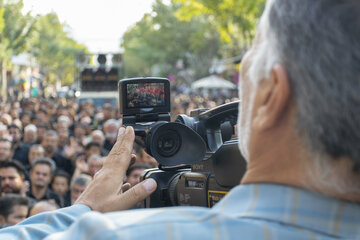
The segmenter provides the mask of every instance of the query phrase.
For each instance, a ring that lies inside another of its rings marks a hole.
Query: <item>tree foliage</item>
[[[59,81],[63,83],[71,83],[73,80],[76,72],[75,59],[76,54],[86,52],[87,50],[85,46],[78,43],[70,37],[70,33],[65,30],[69,27],[60,22],[56,13],[50,13],[45,15],[37,17],[37,21],[36,28],[37,26],[36,36],[32,51],[40,64],[42,73],[44,74],[47,81],[52,82]]]
[[[28,51],[34,31],[35,19],[29,14],[22,14],[23,0],[14,0],[12,1],[0,2],[1,5],[0,10],[0,56],[1,78],[2,81],[1,94],[4,98],[6,95],[7,80],[6,77],[6,68],[8,64],[10,56]]]
[[[266,0],[172,0],[176,3],[182,4],[180,9],[175,14],[178,19],[185,21],[189,21],[195,18],[206,16],[213,19],[221,36],[221,39],[224,44],[226,50],[232,54],[236,53],[239,49],[246,48],[250,45],[253,38],[254,38],[257,21],[263,11]]]
[[[216,29],[211,22],[206,21],[202,18],[193,19],[187,22],[178,20],[174,14],[179,8],[179,4],[164,4],[162,1],[158,0],[153,5],[152,13],[145,14],[142,19],[127,31],[123,37],[123,43],[126,72],[127,76],[159,75],[163,76],[170,73],[175,74],[184,69],[189,68],[194,69],[193,77],[197,77],[206,75],[213,59],[218,56],[219,42],[219,35]]]

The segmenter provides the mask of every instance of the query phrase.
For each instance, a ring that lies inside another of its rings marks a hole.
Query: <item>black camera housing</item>
[[[119,80],[119,90],[120,110],[123,115],[123,125],[133,126],[136,135],[141,137],[145,140],[147,153],[154,157],[159,162],[159,168],[146,170],[143,175],[143,180],[149,178],[155,179],[158,185],[156,191],[141,203],[142,207],[159,207],[179,205],[190,205],[211,207],[223,197],[230,189],[238,184],[246,168],[246,164],[237,146],[237,140],[231,140],[237,120],[239,102],[228,103],[212,109],[200,109],[192,111],[190,117],[180,114],[174,122],[170,122],[170,87],[169,80],[162,78],[132,78]],[[144,94],[140,100],[139,95]]]
[[[213,207],[219,201],[235,186],[240,183],[242,177],[246,170],[246,163],[237,147],[237,141],[233,140],[224,143],[215,154],[207,153],[203,161],[187,166],[177,168],[161,170],[162,169],[153,169],[145,170],[143,174],[143,180],[152,178],[158,183],[157,188],[153,194],[140,203],[142,208],[151,208],[173,206],[192,206]]]
[[[211,207],[215,204],[233,187],[239,184],[242,177],[246,170],[246,162],[242,156],[238,148],[238,141],[231,138],[234,132],[234,126],[237,122],[238,106],[238,102],[233,102],[215,108],[210,110],[196,110],[192,112],[191,117],[181,115],[172,123],[159,122],[148,134],[146,140],[147,152],[153,156],[159,163],[159,169],[144,170],[143,179],[152,178],[159,184],[156,191],[149,197],[142,202],[142,207],[160,207],[180,205],[185,206],[198,206]],[[172,139],[167,141],[175,144],[169,144],[169,154],[164,154],[161,148],[162,136],[167,136]],[[166,134],[171,130],[172,134]]]

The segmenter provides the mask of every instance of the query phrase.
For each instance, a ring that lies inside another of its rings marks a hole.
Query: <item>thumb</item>
[[[139,202],[143,200],[156,190],[157,185],[155,181],[155,180],[151,178],[139,183],[125,192],[124,194],[119,195],[120,200],[117,202],[119,203],[116,210],[125,210],[129,209]]]

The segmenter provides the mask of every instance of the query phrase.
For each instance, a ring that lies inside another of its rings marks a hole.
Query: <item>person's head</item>
[[[119,130],[120,125],[118,121],[114,119],[108,119],[104,124],[104,130],[105,138],[109,140],[116,140],[117,134],[118,128]]]
[[[99,143],[95,142],[89,142],[85,147],[85,151],[87,159],[88,158],[93,155],[100,155],[101,153],[101,148]]]
[[[360,59],[360,36],[354,29],[360,28],[360,5],[359,1],[301,0],[284,1],[280,0],[269,0],[260,22],[254,45],[243,58],[240,85],[240,99],[238,133],[240,150],[248,161],[248,170],[244,178],[244,182],[266,182],[286,183],[315,190],[328,195],[349,199],[360,199],[360,149],[358,145],[360,141],[359,108],[360,100],[359,69]]]
[[[86,126],[80,123],[76,123],[74,127],[74,136],[78,139],[82,139],[86,134]]]
[[[22,221],[27,217],[28,213],[29,205],[29,201],[26,197],[16,194],[10,194],[0,197],[0,224],[11,226],[16,224]]]
[[[24,133],[23,142],[30,144],[32,144],[36,142],[37,140],[37,129],[35,125],[31,124],[28,124],[24,129]]]
[[[43,158],[45,155],[45,151],[42,145],[38,144],[33,144],[29,149],[28,157],[29,163],[30,167],[35,159]]]
[[[1,123],[0,124],[0,139],[3,138],[8,139],[12,141],[12,138],[9,133],[7,126]]]
[[[28,126],[26,125],[30,124],[32,116],[32,112],[30,111],[25,111],[21,114],[21,118],[20,119],[23,124],[23,126]]]
[[[126,173],[126,182],[130,183],[131,187],[135,186],[137,184],[141,181],[141,177],[144,170],[151,168],[152,167],[148,164],[144,163],[135,163],[129,167]]]
[[[106,120],[110,119],[114,117],[114,111],[113,107],[111,103],[106,103],[104,106],[103,112],[103,116],[104,120]]]
[[[22,136],[20,128],[15,124],[10,124],[12,125],[8,126],[8,130],[10,134],[12,137],[12,139],[13,143],[17,143],[20,142]]]
[[[2,114],[0,117],[0,123],[1,121],[4,125],[8,126],[12,123],[12,119],[10,115],[5,113],[6,114]]]
[[[44,135],[41,144],[44,148],[45,152],[47,155],[51,155],[54,154],[57,148],[58,142],[58,136],[55,130],[49,130],[44,133]]]
[[[1,138],[0,141],[0,162],[10,160],[12,155],[12,142],[10,140],[3,138]]]
[[[13,108],[11,109],[10,110],[10,115],[12,118],[13,119],[19,119],[20,116],[19,109]]]
[[[78,198],[81,194],[86,188],[90,182],[91,181],[91,177],[88,175],[84,174],[80,174],[80,175],[73,178],[71,182],[70,189],[71,201],[72,205]]]
[[[32,186],[39,188],[46,188],[50,184],[52,177],[52,175],[56,169],[56,167],[55,163],[52,159],[48,158],[41,158],[39,159],[35,159],[31,165],[30,176]]]
[[[53,199],[49,200],[45,200],[37,202],[34,206],[30,209],[29,216],[30,217],[37,214],[44,212],[52,211],[57,209],[59,208]]]
[[[91,124],[91,117],[87,116],[85,116],[80,119],[80,123],[87,127]]]
[[[63,131],[68,131],[69,127],[67,123],[63,121],[59,122],[56,124],[56,130],[58,134]],[[64,117],[63,115],[62,117]]]
[[[133,151],[136,155],[136,162],[140,163],[144,163],[148,164],[152,167],[157,167],[158,165],[157,161],[145,151],[145,146],[146,148],[144,141],[139,137],[135,137],[135,139],[133,147]]]
[[[100,130],[94,130],[93,132],[92,130],[91,137],[91,142],[95,142],[99,143],[101,147],[104,145],[105,137],[102,131]]]
[[[61,170],[59,170],[55,172],[51,186],[53,191],[61,196],[63,196],[68,192],[69,188],[70,175],[66,172]]]
[[[46,109],[42,108],[40,108],[37,112],[37,113],[40,118],[40,122],[44,123],[48,123],[49,121],[49,116],[47,114]]]
[[[1,192],[2,194],[15,193],[19,194],[21,192],[25,177],[25,172],[24,168],[19,162],[15,161],[3,161],[5,162],[0,162],[0,175],[2,176],[1,181]]]
[[[69,132],[67,128],[66,130],[59,132],[58,133],[58,147],[59,149],[63,149],[69,142]]]
[[[96,155],[91,155],[88,160],[88,165],[89,173],[91,177],[95,177],[94,176],[102,167],[104,159],[98,154],[94,154]]]
[[[58,133],[60,132],[68,129],[70,125],[70,118],[67,116],[62,115],[58,117],[57,122],[56,129]]]
[[[38,123],[36,124],[37,128],[37,138],[39,143],[41,143],[43,139],[43,137],[45,133],[48,129],[49,128],[47,124],[43,123]]]

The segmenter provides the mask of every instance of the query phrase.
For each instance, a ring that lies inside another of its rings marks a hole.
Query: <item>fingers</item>
[[[130,189],[131,188],[131,184],[130,183],[126,183],[122,186],[121,191],[123,193]]]
[[[130,166],[134,164],[136,161],[136,155],[135,154],[131,154],[131,157]]]
[[[115,211],[124,210],[129,209],[139,202],[143,200],[156,190],[157,185],[154,179],[147,179],[131,188],[124,193],[120,195],[119,196],[117,200],[117,206],[113,205],[116,207]]]
[[[133,146],[134,138],[135,138],[134,131],[132,127],[127,127],[125,131],[125,128],[121,127],[119,130],[117,141],[113,147],[104,163],[104,166],[106,166],[110,168],[114,168],[120,170],[117,168],[122,168],[124,174],[126,170],[130,163],[131,158],[131,154]]]

